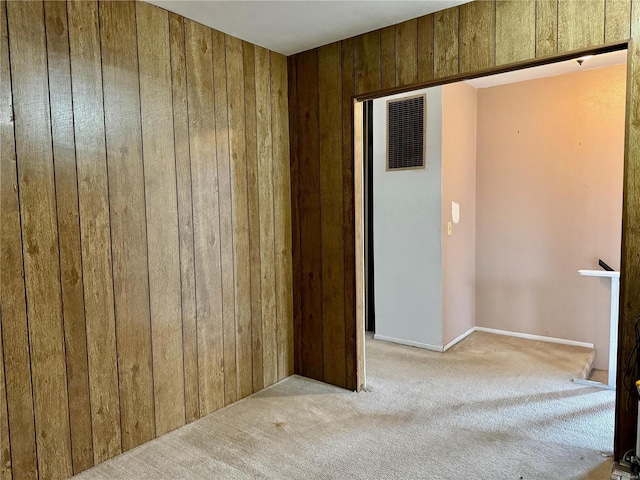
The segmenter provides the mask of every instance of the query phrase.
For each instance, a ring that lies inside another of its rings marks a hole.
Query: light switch
[[[447,225],[447,230],[448,236],[451,236],[452,234],[452,222],[448,222]]]

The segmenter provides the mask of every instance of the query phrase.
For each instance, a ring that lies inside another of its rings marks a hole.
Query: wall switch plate
[[[448,222],[447,226],[447,230],[448,236],[451,236],[452,234],[452,222]]]

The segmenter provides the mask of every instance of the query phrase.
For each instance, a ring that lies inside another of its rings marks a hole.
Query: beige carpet
[[[80,474],[77,479],[231,479],[254,478],[287,479],[466,479],[544,480],[609,479],[613,438],[614,392],[575,384],[570,380],[584,368],[590,354],[589,350],[476,332],[444,354],[367,339],[368,392],[357,394],[295,376],[242,401]]]

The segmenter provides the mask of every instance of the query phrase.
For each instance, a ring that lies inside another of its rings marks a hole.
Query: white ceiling
[[[485,88],[505,84],[512,83],[582,71],[613,65],[626,63],[627,59],[627,50],[619,51],[597,55],[587,60],[580,66],[576,59],[560,62],[489,76],[468,80],[465,82],[477,88]]]
[[[468,2],[469,0],[428,0],[416,1],[394,0],[379,1],[360,0],[338,1],[314,1],[300,0],[278,1],[260,0],[256,1],[234,0],[221,1],[173,0],[147,0],[148,2],[184,16],[218,30],[285,55],[289,55],[320,46]]]

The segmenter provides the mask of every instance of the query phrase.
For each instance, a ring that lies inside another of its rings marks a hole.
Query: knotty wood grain
[[[270,54],[266,49],[255,46],[255,63],[257,130],[258,177],[260,216],[260,236],[262,310],[263,348],[263,378],[265,388],[277,381],[277,308],[276,289],[274,220],[273,201],[273,149],[271,127],[271,81]]]
[[[559,0],[558,5],[558,51],[561,52],[574,50],[600,44],[604,42],[605,21],[605,0],[583,0],[579,2],[564,0]]]
[[[293,374],[293,335],[292,262],[291,205],[290,155],[288,136],[289,128],[288,120],[287,61],[283,55],[271,51],[271,93],[273,160],[274,206],[274,235],[277,319],[277,333],[278,381]]]
[[[233,228],[231,188],[231,173],[229,143],[229,133],[227,97],[226,64],[225,35],[220,32],[212,31],[213,69],[215,100],[216,142],[216,149],[218,173],[218,187],[220,226],[220,247],[222,279],[222,303],[223,325],[225,398],[225,406],[237,400],[236,332],[235,317],[235,297],[233,253]]]
[[[231,173],[231,188],[233,219],[233,249],[235,301],[235,346],[237,366],[237,398],[244,398],[252,393],[252,346],[251,323],[251,283],[249,226],[245,116],[244,83],[236,80],[244,77],[243,45],[241,39],[226,35],[226,60],[228,99],[229,138]]]
[[[287,57],[288,81],[289,136],[290,140],[290,162],[291,196],[292,236],[292,278],[294,337],[293,347],[294,359],[294,370],[295,374],[301,374],[302,362],[302,330],[303,326],[301,294],[300,226],[299,193],[300,189],[299,174],[300,167],[298,157],[298,152],[297,89],[297,77],[296,56]],[[351,55],[353,50],[351,47]]]
[[[515,62],[535,57],[536,39],[536,0],[524,0],[517,2],[509,0],[497,0],[496,5],[496,66]]]
[[[180,260],[175,156],[168,13],[147,3],[139,2],[136,6],[144,176],[147,235],[149,262],[149,282],[153,367],[153,389],[156,435],[161,435],[185,424],[185,405],[181,299]]]
[[[3,461],[11,461],[7,472],[6,463],[2,463],[5,476],[10,476],[13,468],[15,479],[38,479],[31,371],[26,302],[20,223],[20,211],[14,137],[13,102],[11,90],[6,10],[6,1],[0,5],[0,141],[2,145],[0,151],[0,280],[2,339],[8,421],[7,438],[11,443],[9,451],[9,442],[3,443],[1,450]]]
[[[605,43],[629,39],[631,34],[630,30],[631,12],[631,0],[606,0],[605,7]]]
[[[417,44],[418,52],[418,81],[423,82],[433,78],[434,72],[434,14],[429,15],[418,18]]]
[[[354,51],[355,87],[356,93],[372,92],[380,89],[381,54],[380,35],[380,31],[379,30],[358,36],[353,39]]]
[[[12,90],[15,122],[14,127],[18,177],[29,334],[29,341],[39,474],[40,478],[67,477],[72,474],[72,467],[66,367],[63,323],[55,189],[49,101],[46,43],[43,4],[39,2],[8,2],[7,12],[10,35]]]
[[[434,13],[434,76],[437,78],[455,74],[459,72],[459,9],[456,7]]]
[[[258,179],[257,128],[256,97],[255,68],[255,45],[243,41],[244,82],[245,90],[245,124],[247,171],[247,183],[250,253],[251,297],[251,325],[252,347],[252,386],[253,392],[261,390],[264,384],[263,371],[263,335],[262,312],[261,273],[260,218],[259,187]]]
[[[322,304],[324,332],[323,338],[324,358],[324,380],[331,384],[345,385],[345,330],[344,307],[344,278],[343,237],[334,233],[342,229],[343,222],[342,133],[342,122],[335,120],[341,118],[342,108],[342,83],[341,76],[334,73],[341,70],[341,46],[339,42],[318,49],[320,160],[319,170],[321,197],[321,228],[322,278]]]
[[[65,335],[73,472],[78,473],[93,466],[93,448],[91,434],[91,412],[84,301],[79,221],[77,178],[73,124],[73,116],[66,2],[44,1],[47,41],[47,60],[48,66],[56,192],[64,327]]]
[[[222,308],[222,287],[220,263],[219,222],[218,208],[216,150],[211,33],[206,27],[185,19],[185,32],[190,150],[191,158],[196,294],[200,415],[204,416],[224,406],[223,339]]]
[[[103,75],[105,126],[111,220],[113,275],[116,320],[122,435],[122,444],[125,452],[155,437],[155,423],[153,387],[148,257],[146,225],[144,170],[143,166],[135,10],[134,2],[103,2],[99,4]]]
[[[553,54],[558,51],[558,0],[536,0],[536,56],[538,57]]]
[[[396,54],[397,84],[403,86],[416,83],[418,78],[418,48],[417,19],[412,19],[396,25]]]
[[[102,78],[97,1],[67,3],[68,13],[73,105],[79,196],[80,223],[89,373],[94,463],[100,463],[121,453],[120,412],[111,253],[110,222],[102,89]]]
[[[496,7],[495,0],[487,0],[483,1],[476,1],[464,4],[459,7],[459,48],[460,72],[465,72],[485,69],[495,65],[495,21]]]
[[[324,380],[324,342],[317,341],[324,337],[322,290],[323,292],[322,265],[321,199],[320,195],[321,189],[319,175],[320,163],[319,148],[320,144],[318,84],[319,80],[318,63],[318,50],[314,50],[297,55],[298,131],[300,141],[298,147],[298,157],[300,165],[299,179],[301,187],[299,193],[301,261],[301,285],[302,317],[304,321],[302,336],[303,375],[320,380]],[[379,83],[368,80],[360,86],[370,83],[374,87]],[[366,57],[360,56],[361,63]],[[361,81],[367,78],[360,76]]]
[[[392,26],[384,28],[380,30],[380,75],[381,77],[380,88],[391,88],[396,86],[396,27],[392,25]]]
[[[173,118],[176,178],[177,189],[180,254],[181,302],[185,408],[186,422],[191,422],[199,417],[197,325],[196,320],[196,298],[193,221],[191,163],[189,147],[189,123],[187,107],[187,86],[184,29],[183,18],[170,12],[169,17],[171,60],[171,70],[173,105]]]

